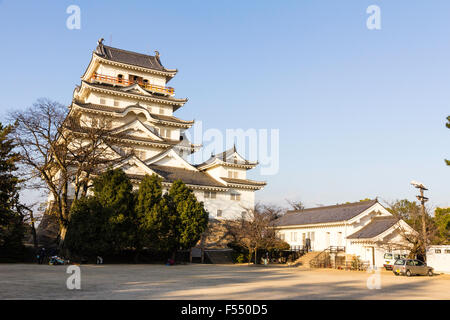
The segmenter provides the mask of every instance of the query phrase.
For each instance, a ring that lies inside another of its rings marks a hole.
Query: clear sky
[[[189,97],[189,102],[175,114],[180,118],[202,120],[204,129],[215,128],[224,131],[230,128],[280,129],[280,169],[277,175],[261,176],[258,169],[248,175],[252,178],[267,180],[268,186],[257,194],[257,200],[285,204],[285,199],[302,200],[308,206],[339,203],[377,196],[385,200],[404,198],[414,199],[416,191],[409,183],[416,179],[429,187],[431,205],[450,206],[450,167],[445,167],[444,158],[450,158],[450,130],[445,128],[445,119],[450,113],[450,1],[365,0],[343,1],[330,0],[260,1],[24,1],[0,0],[0,55],[1,77],[0,122],[9,110],[27,107],[40,97],[48,97],[66,104],[70,103],[74,88],[79,82],[99,38],[103,37],[107,45],[150,54],[158,49],[163,64],[169,68],[177,68],[180,72],[169,84],[175,88],[177,97]],[[69,30],[66,26],[67,6],[77,4],[81,10],[81,30]],[[366,27],[367,7],[374,4],[381,8],[381,30],[370,30]]]

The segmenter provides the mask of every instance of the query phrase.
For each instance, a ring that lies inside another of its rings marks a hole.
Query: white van
[[[401,259],[405,259],[407,258],[407,254],[392,253],[388,252],[384,254],[384,263],[383,265],[386,270],[392,270],[393,268],[393,266],[396,260]]]

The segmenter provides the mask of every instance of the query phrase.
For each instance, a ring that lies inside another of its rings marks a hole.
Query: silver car
[[[433,268],[428,266],[423,262],[419,260],[411,259],[399,259],[395,261],[392,271],[396,275],[404,275],[408,276],[415,275],[424,275],[433,276]]]

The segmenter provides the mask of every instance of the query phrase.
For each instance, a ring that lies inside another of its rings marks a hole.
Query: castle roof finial
[[[160,55],[159,51],[155,50],[154,53],[155,51],[155,57],[159,64],[162,65],[160,59]]]
[[[104,38],[100,38],[98,41],[98,43],[97,47],[95,51],[96,53],[103,56],[105,55],[105,51],[104,44],[103,45]]]

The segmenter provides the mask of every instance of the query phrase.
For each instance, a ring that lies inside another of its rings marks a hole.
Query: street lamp
[[[426,258],[427,242],[428,242],[426,230],[426,222],[425,203],[429,200],[428,198],[424,196],[424,190],[428,190],[423,184],[416,181],[411,181],[411,185],[412,185],[420,191],[420,195],[417,195],[416,198],[420,201],[422,210],[422,228],[423,238],[425,253],[424,260],[426,260]]]

